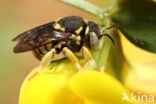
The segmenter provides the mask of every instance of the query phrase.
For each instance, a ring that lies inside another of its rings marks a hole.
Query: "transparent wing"
[[[23,33],[13,39],[13,41],[17,41],[19,42],[14,48],[14,52],[17,53],[23,52],[30,51],[34,49],[50,43],[56,43],[60,41],[66,41],[67,37],[67,33],[56,30],[53,28],[53,24],[56,22],[50,22],[52,23],[48,23],[44,25],[34,28]]]

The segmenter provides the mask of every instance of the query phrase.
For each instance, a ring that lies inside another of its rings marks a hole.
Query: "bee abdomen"
[[[41,60],[45,54],[49,51],[50,51],[53,46],[52,44],[47,44],[41,47],[36,48],[33,50],[33,54],[37,59]]]

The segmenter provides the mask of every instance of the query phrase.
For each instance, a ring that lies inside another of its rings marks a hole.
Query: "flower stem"
[[[107,9],[103,8],[101,8],[84,0],[59,0],[61,1],[71,5],[75,6],[88,12],[94,15],[95,15],[100,18],[103,18],[103,13],[107,11]]]
[[[107,61],[109,56],[110,50],[113,45],[111,40],[106,37],[104,37],[103,47],[98,51],[97,52],[93,52],[93,56],[99,68],[100,67],[105,67],[108,61]],[[106,27],[109,27],[111,25],[111,21],[103,12],[104,17],[103,15],[102,24],[103,25]],[[107,33],[112,35],[112,30],[108,30]]]

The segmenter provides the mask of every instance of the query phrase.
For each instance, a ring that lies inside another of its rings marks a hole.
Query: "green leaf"
[[[156,52],[156,16],[156,2],[149,0],[128,0],[126,4],[124,6],[121,11],[112,17],[114,23],[119,24],[119,28],[126,37],[133,43],[137,46],[149,51],[154,52]]]

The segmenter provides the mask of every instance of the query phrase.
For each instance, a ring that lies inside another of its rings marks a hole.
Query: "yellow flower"
[[[124,55],[131,66],[132,69],[128,70],[124,70],[127,69],[128,69],[127,66],[128,65],[124,66],[123,75],[123,80],[126,87],[130,90],[136,93],[138,93],[138,92],[142,94],[149,95],[156,95],[156,61],[156,54],[154,53],[149,52],[140,48],[136,46],[126,39],[126,37],[121,33],[123,32],[118,31],[120,35],[122,46],[123,51]]]
[[[124,88],[122,84],[117,80],[108,74],[95,71],[92,68],[86,60],[80,60],[80,63],[83,68],[84,72],[78,72],[75,66],[68,60],[63,60],[63,61],[56,65],[53,69],[53,70],[48,69],[43,69],[39,74],[29,81],[28,77],[34,73],[37,68],[34,69],[28,76],[25,80],[22,86],[20,94],[19,104],[127,104],[131,103],[127,101],[122,101],[123,96],[123,92],[130,96],[129,93],[126,88]]]

